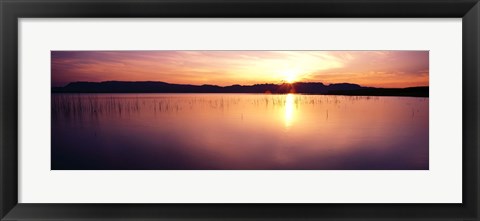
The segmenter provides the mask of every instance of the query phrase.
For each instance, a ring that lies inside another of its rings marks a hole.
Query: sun
[[[283,80],[288,83],[294,83],[297,79],[298,72],[294,70],[288,70],[283,72]]]

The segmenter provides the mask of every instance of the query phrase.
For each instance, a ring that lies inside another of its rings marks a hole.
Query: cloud
[[[285,72],[295,73],[297,81],[321,81],[335,83],[339,81],[365,84],[370,85],[393,84],[397,82],[404,82],[408,84],[416,82],[428,82],[428,52],[408,51],[52,51],[52,84],[57,87],[73,81],[98,81],[115,80],[136,81],[149,80],[176,83],[229,85],[233,84],[276,83],[282,81]]]

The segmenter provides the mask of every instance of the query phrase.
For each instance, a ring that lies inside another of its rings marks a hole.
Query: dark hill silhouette
[[[334,95],[351,95],[374,96],[399,96],[422,97],[428,97],[429,95],[429,87],[424,86],[426,87],[420,87],[398,88],[364,88],[364,89],[345,91],[347,90],[329,91],[328,95],[329,94]]]
[[[103,82],[73,82],[63,87],[52,87],[52,93],[272,93],[277,94],[292,93],[315,94],[344,95],[355,95],[359,96],[363,95],[374,96],[403,96],[428,97],[428,86],[422,87],[400,88],[381,88],[363,87],[357,84],[345,83],[332,84],[326,85],[319,82],[300,82],[289,84],[285,83],[279,84],[232,85],[230,86],[204,85],[172,84],[164,82],[152,81],[138,81],[133,82],[121,81],[107,81]]]

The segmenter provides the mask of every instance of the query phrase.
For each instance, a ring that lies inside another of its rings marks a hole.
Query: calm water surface
[[[301,95],[227,94],[52,94],[52,170],[75,169],[180,169],[184,170],[239,169],[295,169],[336,170],[391,169],[428,169],[429,142],[429,127],[428,98]]]

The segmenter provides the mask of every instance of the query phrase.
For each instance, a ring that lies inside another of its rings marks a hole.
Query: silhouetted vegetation
[[[419,97],[429,97],[429,87],[411,87],[407,88],[404,88],[400,89],[394,88],[367,88],[355,90],[345,90],[331,91],[327,94],[336,95],[340,95],[373,96],[396,96]]]
[[[74,82],[69,84],[64,87],[52,87],[52,93],[261,93],[284,94],[289,93],[312,94],[339,95],[374,96],[401,96],[428,97],[428,86],[422,87],[400,88],[381,88],[363,87],[357,84],[343,83],[326,85],[322,83],[309,83],[301,82],[289,84],[285,83],[281,84],[266,84],[244,85],[219,86],[215,85],[201,85],[173,84],[162,82],[145,81],[143,82],[108,81],[104,82]]]

